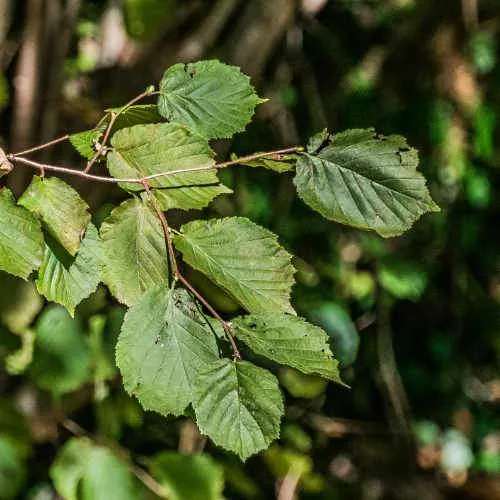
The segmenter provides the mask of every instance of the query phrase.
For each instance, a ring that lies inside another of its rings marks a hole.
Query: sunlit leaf
[[[119,301],[128,305],[132,305],[144,291],[156,285],[163,284],[168,287],[168,257],[166,249],[164,234],[159,220],[147,202],[137,199],[132,199],[124,202],[114,210],[111,214],[103,223],[100,230],[102,241],[103,273],[103,281]]]
[[[238,132],[243,131],[252,118],[256,105],[264,101],[258,97],[250,81],[249,77],[243,74],[238,67],[226,65],[216,60],[210,60],[193,63],[173,65],[166,71],[160,83],[160,94],[158,105],[160,114],[169,120],[185,124],[195,131],[208,138],[227,138]]]
[[[177,187],[173,188],[157,189],[154,190],[154,195],[161,209],[165,211],[175,208],[184,210],[195,209],[201,209],[207,206],[218,196],[224,194],[231,194],[233,191],[222,184],[216,184],[212,185]]]
[[[276,235],[245,218],[234,217],[222,219],[214,219],[207,221],[196,220],[181,227],[181,234],[175,236],[174,240],[176,247],[183,255],[184,260],[190,265],[204,274],[235,298],[250,312],[279,311],[294,313],[290,303],[290,295],[293,282],[294,269],[290,262],[291,256],[278,244]]]
[[[197,168],[202,167],[202,170],[187,172],[164,176],[149,180],[150,186],[155,187],[170,188],[184,186],[214,185],[219,183],[215,169],[206,169],[214,164],[213,153],[206,139],[192,132],[187,128],[177,123],[162,123],[160,124],[138,125],[120,130],[114,135],[111,141],[113,148],[108,155],[108,167],[112,176],[120,178],[142,178],[146,176],[177,170]],[[123,183],[122,187],[131,191],[144,190],[142,184]]]
[[[88,206],[75,189],[56,177],[44,179],[35,175],[30,185],[19,200],[19,204],[23,206],[41,218],[50,232],[72,256],[76,255],[85,231],[91,217],[88,211]]]
[[[100,242],[98,232],[93,225],[89,224],[79,250],[75,258],[67,260],[64,255],[64,249],[58,247],[57,242],[46,243],[44,258],[37,277],[36,284],[38,291],[50,301],[56,302],[64,306],[70,314],[74,315],[75,307],[84,299],[91,295],[96,289],[101,279]]]

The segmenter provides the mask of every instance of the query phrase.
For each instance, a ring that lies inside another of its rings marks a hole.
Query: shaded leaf
[[[409,147],[403,137],[394,135],[386,137],[378,135],[371,129],[354,129],[328,137],[325,146],[317,152],[302,154],[297,162],[295,182],[299,196],[310,206],[328,219],[360,228],[374,230],[381,235],[386,237],[399,235],[408,229],[423,213],[440,210],[430,196],[423,176],[417,171],[418,157],[416,150]],[[320,147],[317,140],[311,147]]]
[[[13,195],[7,188],[1,188],[0,194],[0,270],[22,278],[27,279],[31,272],[39,267],[43,256],[43,234],[39,222],[25,209],[16,205]]]
[[[284,366],[279,369],[278,375],[281,385],[294,397],[312,399],[321,395],[325,392],[328,383],[326,379],[320,377],[315,375],[308,375],[287,366]]]
[[[52,236],[58,240],[61,244],[71,255],[75,256],[80,246],[82,237],[91,217],[88,211],[88,206],[75,189],[56,177],[45,179],[35,175],[30,185],[19,200],[19,204],[39,216],[43,220]]]
[[[294,269],[290,262],[291,256],[278,244],[276,235],[245,218],[233,217],[222,219],[214,219],[207,221],[197,220],[184,225],[181,229],[181,234],[174,236],[175,247],[183,254],[184,261],[204,274],[234,297],[250,312],[280,311],[294,313],[290,303],[290,295],[293,282]]]
[[[121,372],[125,389],[131,394],[135,395],[145,409],[153,410],[164,415],[171,414],[180,415],[192,401],[194,379],[199,371],[208,363],[218,359],[218,350],[215,337],[209,324],[200,311],[198,306],[183,289],[169,290],[164,286],[157,286],[143,295],[135,305],[130,308],[126,315],[118,341],[116,351],[117,364]]]
[[[24,372],[32,361],[33,357],[35,338],[35,332],[27,328],[25,331],[19,334],[21,338],[21,346],[18,350],[11,353],[5,358],[5,364],[7,372],[11,375],[18,375]]]
[[[223,500],[224,476],[222,468],[209,457],[204,455],[184,455],[171,451],[165,451],[153,457],[150,467],[151,474],[161,485],[167,493],[167,497],[171,500]]]
[[[250,81],[249,77],[243,74],[238,67],[226,65],[216,60],[210,60],[187,64],[175,64],[166,71],[160,83],[160,96],[158,100],[159,113],[169,120],[185,124],[195,131],[208,138],[229,138],[235,133],[243,131],[253,116],[256,105],[265,101],[258,97]]]
[[[334,302],[322,302],[308,308],[307,315],[310,320],[325,330],[331,340],[332,349],[341,366],[346,367],[354,363],[356,359],[359,347],[360,340],[358,332],[347,311],[341,305]]]
[[[165,32],[170,20],[173,16],[173,10],[174,6],[172,0],[125,0],[124,6],[125,22],[127,30],[131,37],[137,40],[148,42],[154,41]]]
[[[266,357],[276,362],[290,366],[308,374],[317,374],[334,381],[340,381],[338,362],[333,356],[328,343],[328,336],[322,329],[307,322],[301,318],[284,314],[268,313],[263,313],[234,318],[232,326],[237,337],[247,344],[256,354]]]
[[[78,320],[72,319],[66,311],[61,306],[51,306],[44,310],[35,327],[36,338],[34,359],[29,368],[29,374],[38,387],[56,394],[62,394],[76,390],[88,379],[90,372],[90,357],[88,345],[83,335],[81,324]]]
[[[44,258],[38,273],[36,284],[38,291],[50,301],[56,302],[64,306],[73,317],[75,308],[81,301],[89,296],[96,290],[101,278],[100,242],[98,233],[93,224],[87,226],[86,233],[76,257],[67,264],[66,260],[62,254],[65,249],[57,248],[57,244],[46,244]]]
[[[206,139],[192,132],[182,125],[175,123],[162,123],[159,124],[138,125],[118,131],[113,137],[111,142],[113,149],[107,156],[109,170],[112,176],[119,178],[141,178],[146,176],[170,171],[190,168],[209,167],[214,164],[213,153]],[[218,184],[219,182],[215,169],[207,169],[163,176],[149,181],[150,186],[168,188],[186,186]],[[141,184],[124,183],[119,186],[132,191],[144,190]]]
[[[0,435],[0,499],[7,500],[17,498],[24,483],[26,472],[26,466],[20,452],[10,440],[6,437]]]
[[[7,274],[0,272],[0,289],[7,293],[0,293],[0,321],[11,331],[18,334],[24,331],[33,321],[43,307],[43,300],[37,292],[34,282],[29,281],[25,281]]]
[[[195,399],[193,403],[198,425],[202,433],[210,437],[215,444],[239,455],[243,460],[267,447],[275,439],[279,437],[280,422],[284,411],[283,402],[277,379],[270,372],[247,361],[234,361],[227,359],[221,359],[202,368],[196,381]]]
[[[124,202],[112,211],[111,215],[103,222],[100,231],[102,241],[103,281],[109,288],[111,292],[119,301],[128,305],[132,305],[144,291],[156,285],[163,284],[167,288],[169,277],[168,258],[163,231],[159,220],[147,202],[137,199],[132,199]]]
[[[90,439],[82,437],[70,439],[59,452],[50,469],[50,476],[58,493],[66,500],[108,500],[112,498],[123,500],[136,500],[144,498],[139,485],[129,466],[120,459],[108,448],[94,444]]]

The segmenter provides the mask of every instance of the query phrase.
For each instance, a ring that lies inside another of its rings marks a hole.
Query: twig
[[[234,357],[239,360],[243,359],[238,349],[232,334],[230,325],[226,322],[208,302],[191,284],[181,273],[178,266],[175,255],[171,232],[167,219],[164,213],[155,201],[147,181],[144,181],[143,184],[148,195],[150,202],[162,224],[173,275],[175,280],[177,280],[185,286],[199,301],[221,324],[228,340],[230,342]]]
[[[221,324],[227,337],[229,342],[230,342],[234,357],[241,361],[242,357],[238,349],[231,331],[231,327],[204,298],[182,275],[179,275],[178,278],[181,283],[187,288],[191,291],[191,292],[206,308]]]
[[[160,178],[184,173],[210,170],[214,170],[267,157],[279,156],[280,155],[299,152],[303,149],[300,147],[292,147],[269,152],[257,153],[243,157],[238,159],[215,164],[189,168],[167,171],[149,175],[141,178],[117,178],[93,175],[84,171],[48,164],[44,164],[13,154],[5,155],[9,161],[26,165],[38,169],[76,176],[90,180],[106,183],[127,183],[144,184],[145,181],[149,181]]]
[[[380,378],[379,383],[382,394],[387,403],[389,414],[389,423],[392,423],[394,430],[399,433],[402,437],[398,442],[410,448],[412,443],[410,419],[410,409],[408,399],[398,370],[393,347],[390,319],[391,306],[390,298],[384,290],[380,290],[378,303],[377,324],[377,353]]]
[[[124,460],[126,461],[134,474],[141,482],[157,496],[163,498],[167,498],[167,493],[163,487],[146,471],[131,461],[128,453],[117,444],[113,443],[115,446],[110,446],[100,440],[95,438],[78,424],[70,419],[66,418],[61,421],[61,425],[72,434],[79,437],[85,436],[101,445],[105,445],[120,456]]]
[[[147,88],[144,92],[135,97],[118,110],[116,113],[112,111],[110,113],[110,119],[107,127],[104,134],[100,147],[92,158],[87,164],[84,172],[89,172],[92,167],[99,157],[103,155],[106,150],[105,147],[110,135],[112,129],[118,117],[133,105],[146,97],[154,95],[159,93],[155,91],[153,86]]]
[[[57,138],[45,143],[31,148],[14,154],[11,156],[17,157],[48,148],[65,141],[69,139],[70,136],[71,135],[67,134]]]
[[[167,247],[169,258],[173,275],[175,280],[179,279],[180,274],[176,259],[175,254],[171,233],[167,218],[161,209],[156,202],[151,192],[147,181],[144,181],[144,186],[151,204],[157,215],[162,225],[163,230]]]

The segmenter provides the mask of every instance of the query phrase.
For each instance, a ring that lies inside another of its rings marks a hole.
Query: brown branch
[[[14,163],[18,163],[45,171],[71,175],[94,181],[106,183],[132,183],[144,185],[144,181],[148,182],[152,180],[168,176],[183,173],[210,170],[214,170],[267,157],[274,157],[289,153],[296,153],[302,151],[302,148],[296,146],[289,148],[268,152],[252,154],[238,159],[210,165],[168,171],[150,175],[140,178],[117,178],[93,175],[84,171],[53,165],[40,163],[23,157],[16,154],[10,154],[6,155],[7,159]]]
[[[180,274],[175,255],[171,231],[166,216],[156,202],[151,192],[147,181],[144,181],[143,185],[147,193],[149,200],[159,219],[162,225],[172,271],[175,281],[179,278]]]
[[[70,136],[71,135],[67,134],[57,138],[45,143],[31,148],[20,152],[13,155],[14,156],[20,156],[28,154],[34,152],[42,150],[48,148],[65,141],[69,139]]]
[[[185,286],[199,301],[221,324],[232,349],[234,357],[239,360],[243,359],[238,349],[231,331],[231,327],[217,312],[210,304],[191,284],[182,274],[179,269],[176,258],[173,243],[172,236],[168,221],[164,213],[155,201],[147,181],[144,181],[143,184],[148,195],[149,200],[161,222],[165,237],[169,258],[171,265],[174,278]]]

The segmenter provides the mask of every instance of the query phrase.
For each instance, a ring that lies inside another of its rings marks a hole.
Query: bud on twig
[[[11,162],[8,160],[6,155],[4,151],[0,147],[0,177],[2,177],[8,174],[13,170],[13,166]]]

